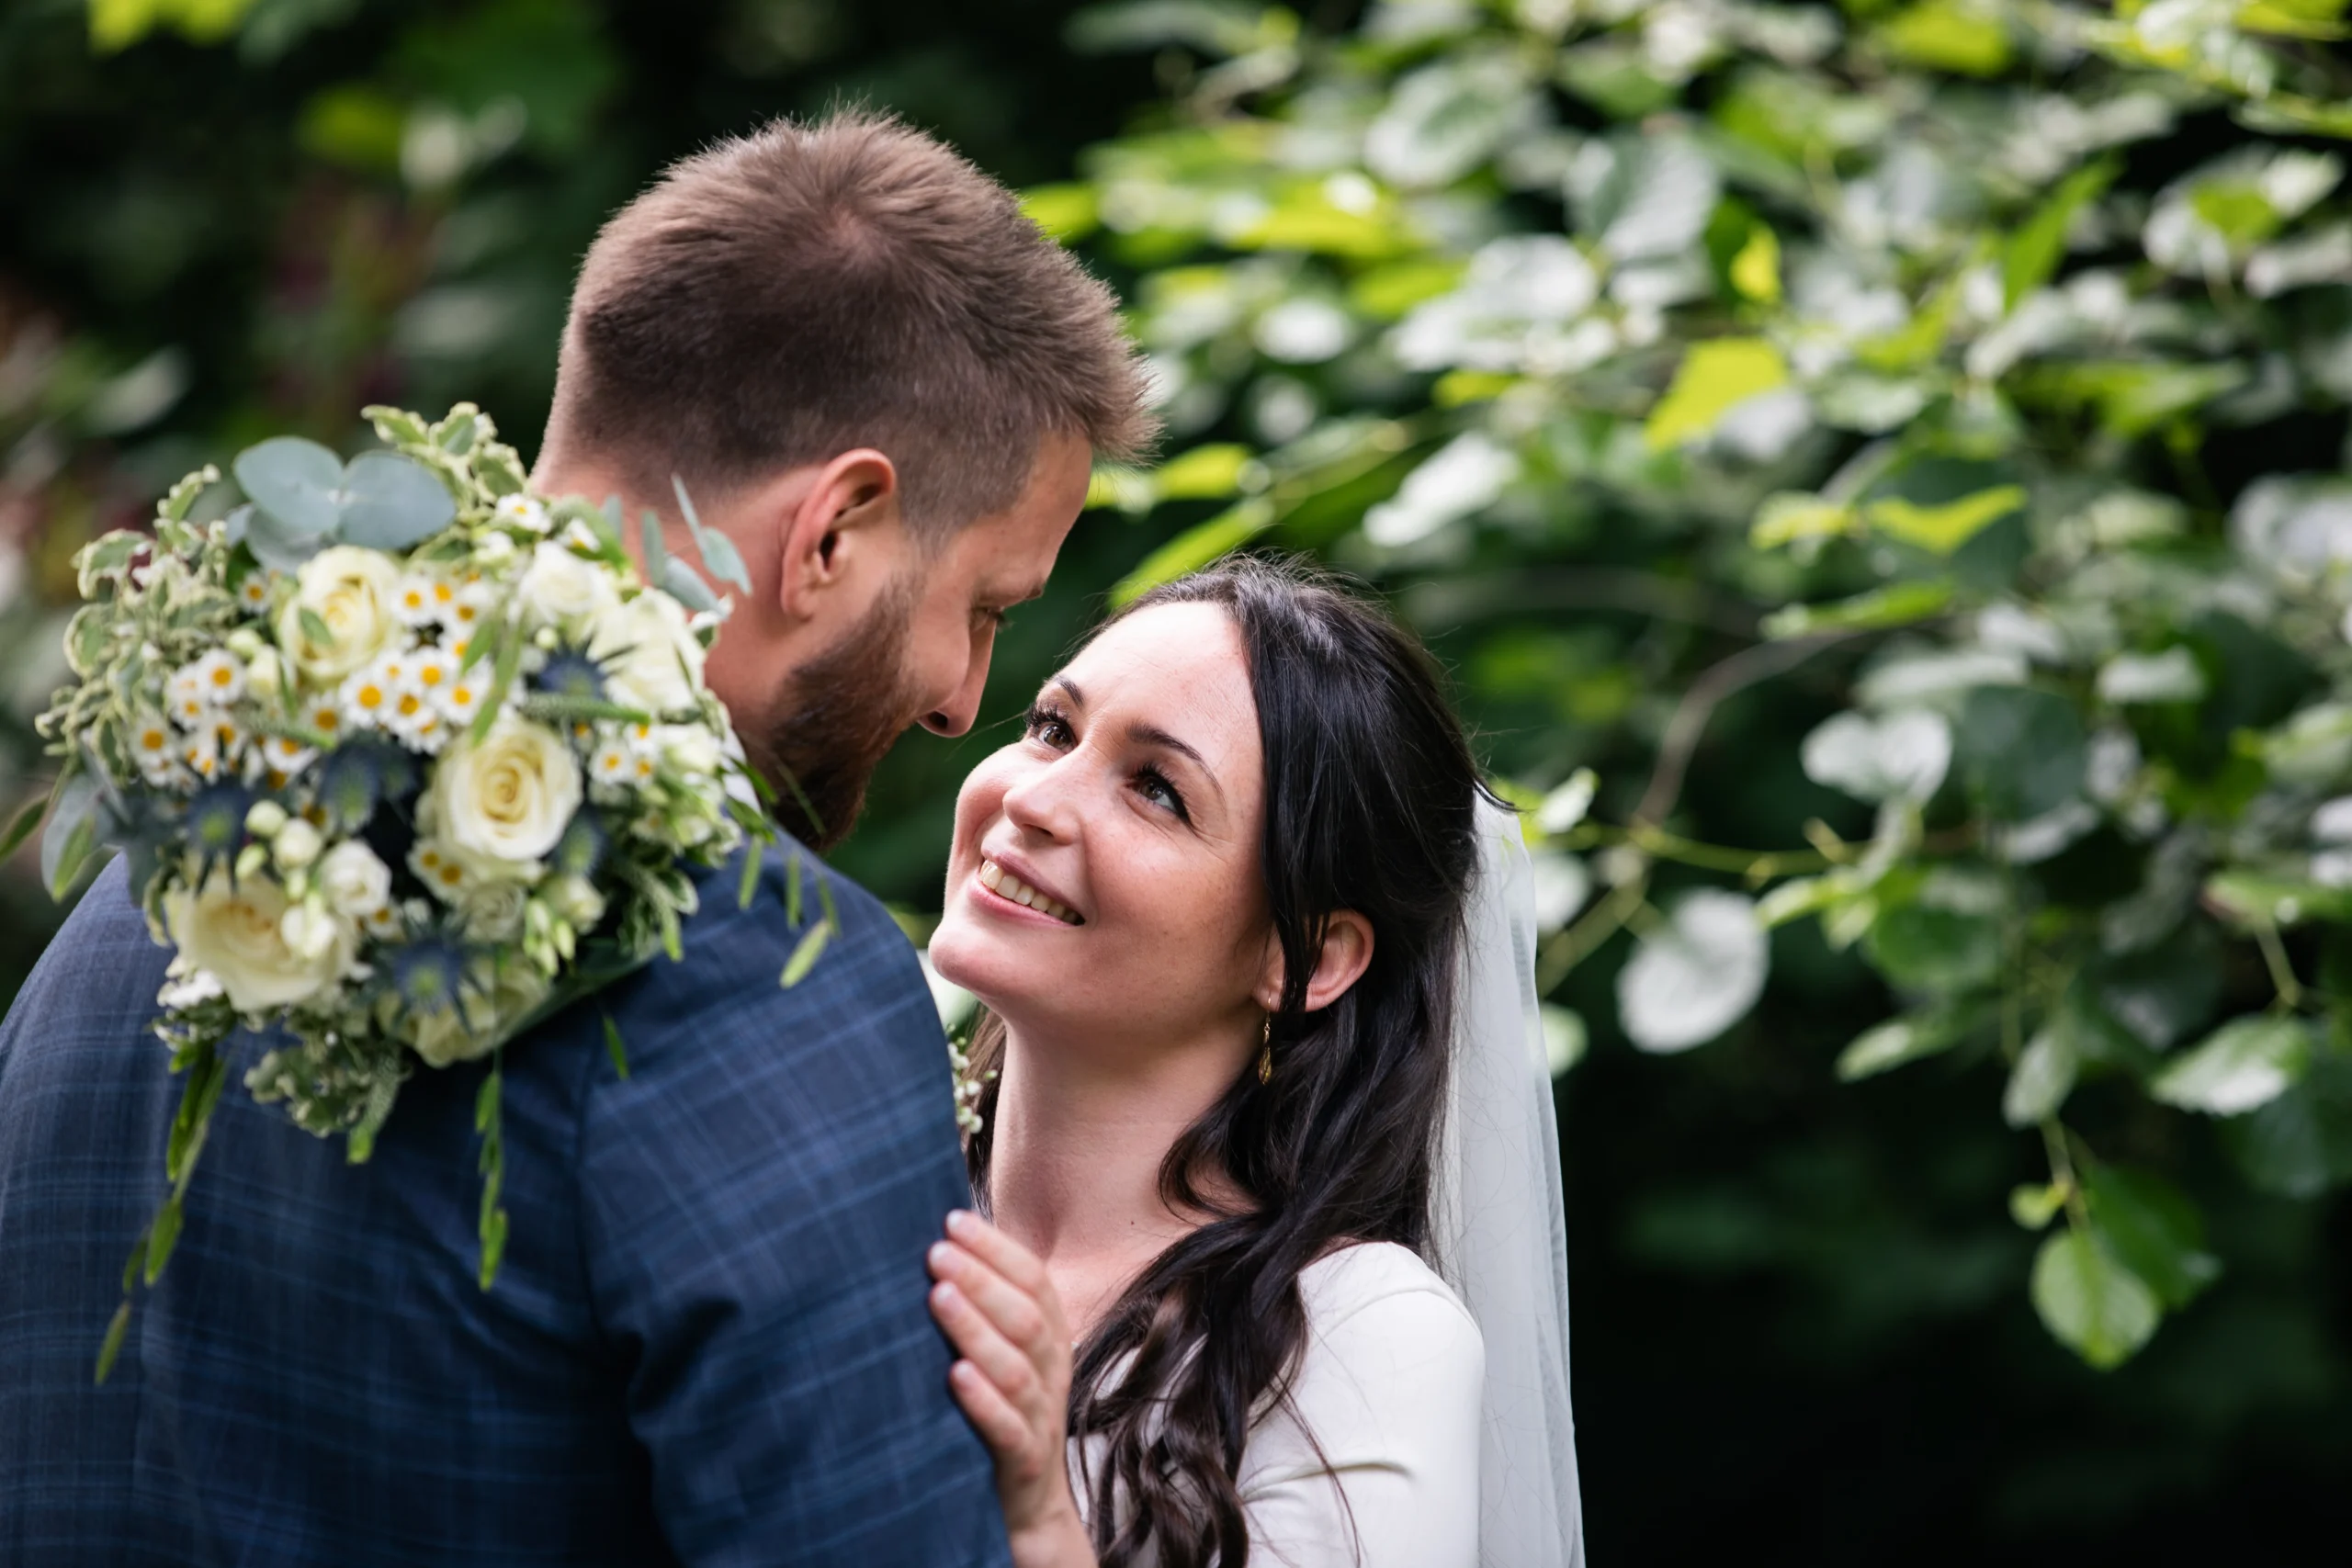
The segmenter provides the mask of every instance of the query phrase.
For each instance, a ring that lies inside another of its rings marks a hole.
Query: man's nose
[[[925,728],[937,735],[952,738],[967,734],[976,722],[990,662],[990,645],[983,642],[968,661],[963,681],[947,702],[925,716],[921,721]]]

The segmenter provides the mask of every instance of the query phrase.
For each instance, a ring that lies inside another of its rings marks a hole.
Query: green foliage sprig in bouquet
[[[281,436],[244,451],[232,467],[245,502],[208,523],[191,514],[221,477],[210,467],[181,481],[160,504],[153,536],[123,530],[95,540],[76,560],[85,604],[66,637],[74,682],[40,721],[62,763],[43,848],[44,875],[62,895],[100,842],[119,845],[156,939],[175,948],[156,1026],[187,1083],[166,1155],[168,1193],[125,1274],[154,1282],[176,1241],[187,1185],[230,1069],[225,1043],[241,1025],[284,1039],[244,1075],[247,1089],[315,1134],[345,1134],[351,1160],[364,1162],[411,1072],[486,1056],[548,1015],[665,952],[674,959],[698,897],[694,873],[776,836],[723,707],[701,678],[725,610],[698,574],[663,550],[658,518],[643,517],[643,570],[624,547],[619,505],[537,497],[487,416],[463,403],[436,424],[391,408],[367,411],[388,448],[345,462],[317,444]],[[483,1145],[481,1280],[490,1286],[506,1238],[496,1060],[477,1108]],[[681,507],[712,572],[747,589],[740,557],[698,521],[680,487]],[[804,974],[835,923],[830,906],[785,973]],[[102,1377],[129,1320],[127,1299],[100,1358]],[[741,897],[756,887],[757,852],[746,855]],[[627,1058],[607,1021],[616,1070]]]

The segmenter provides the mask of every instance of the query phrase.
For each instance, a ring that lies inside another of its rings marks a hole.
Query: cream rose
[[[688,626],[684,608],[667,594],[646,592],[599,620],[590,651],[607,670],[607,694],[616,701],[656,715],[693,707],[703,679],[705,649]]]
[[[226,873],[216,870],[197,894],[176,891],[164,897],[164,919],[170,937],[189,966],[216,976],[232,1003],[242,1012],[262,1011],[308,999],[334,982],[349,964],[355,943],[348,928],[338,922],[328,942],[306,957],[288,945],[283,928],[290,904],[281,886],[263,877],[247,877],[232,888]]]
[[[479,745],[464,740],[453,746],[437,761],[428,795],[430,828],[463,852],[501,862],[534,865],[553,850],[582,800],[582,777],[566,742],[553,729],[510,715],[500,718]]]
[[[610,572],[601,564],[581,558],[560,545],[542,541],[533,548],[530,563],[516,584],[515,593],[531,625],[569,628],[585,625],[618,608],[617,592]]]
[[[370,549],[338,545],[322,550],[298,569],[296,590],[280,612],[277,628],[279,645],[297,671],[317,686],[337,682],[374,658],[399,626],[392,608],[401,569],[390,556]],[[302,626],[303,611],[315,615],[332,635],[331,643],[316,643]]]
[[[529,894],[526,884],[514,881],[475,881],[458,891],[455,904],[462,918],[467,938],[477,942],[495,943],[510,942],[521,931]]]
[[[316,885],[333,911],[349,919],[361,920],[375,915],[390,906],[390,871],[368,843],[353,838],[337,843],[318,862]]]

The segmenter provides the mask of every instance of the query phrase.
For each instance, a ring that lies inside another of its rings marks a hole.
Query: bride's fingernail
[[[977,1224],[976,1217],[968,1212],[961,1210],[950,1211],[946,1218],[946,1227],[950,1234],[959,1236],[974,1234]]]
[[[958,1293],[953,1285],[945,1282],[941,1282],[933,1290],[932,1296],[934,1303],[942,1306],[952,1305],[958,1300]]]
[[[944,1269],[952,1263],[955,1250],[945,1243],[933,1243],[927,1252],[927,1260],[933,1269]]]

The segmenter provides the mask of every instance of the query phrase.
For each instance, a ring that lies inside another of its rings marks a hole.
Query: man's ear
[[[1317,1011],[1338,1000],[1367,970],[1374,950],[1374,931],[1368,919],[1356,911],[1342,909],[1329,915],[1318,961],[1308,983],[1304,1006],[1306,1011]],[[1270,941],[1270,960],[1257,999],[1270,1012],[1280,1005],[1284,978],[1283,959],[1278,939]]]
[[[820,467],[795,503],[789,503],[777,520],[781,536],[778,604],[787,617],[802,621],[819,615],[834,589],[879,565],[886,573],[893,568],[887,560],[867,558],[888,555],[895,547],[900,491],[895,467],[888,456],[869,447],[842,453]]]

